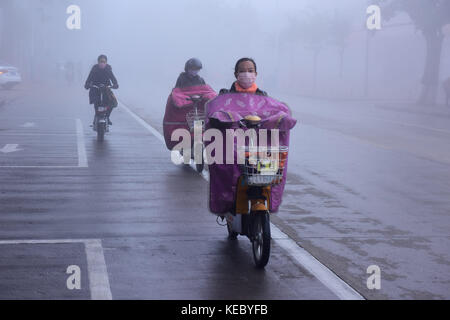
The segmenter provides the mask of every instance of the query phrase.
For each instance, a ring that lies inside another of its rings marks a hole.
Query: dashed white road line
[[[323,284],[331,290],[339,299],[346,300],[364,300],[364,297],[340,278],[332,271],[313,256],[307,251],[301,247],[292,239],[283,232],[275,225],[271,223],[271,235],[278,245],[281,247],[302,266],[313,275]]]
[[[149,131],[158,139],[165,144],[165,141],[163,136],[154,128],[141,118],[132,111],[126,106],[122,103],[120,101],[120,107],[124,110],[140,124]]]
[[[385,119],[382,119],[382,121],[388,122],[394,124],[402,125],[403,126],[419,128],[420,129],[432,131],[441,133],[450,134],[450,131],[448,130],[436,128],[433,128],[420,125],[403,122],[389,120]]]
[[[71,169],[80,168],[80,166],[0,166],[0,168],[15,169]]]
[[[25,124],[21,125],[21,127],[28,128],[34,127],[37,125],[33,122],[26,122]]]
[[[308,252],[304,248],[300,247],[297,243],[275,225],[271,222],[271,231],[273,240],[302,266],[322,283],[326,287],[336,295],[339,299],[346,300],[364,300],[364,297],[360,294],[328,268],[324,265]],[[151,132],[154,136],[165,144],[165,141],[163,135],[137,115],[121,102],[119,102],[121,108],[122,108],[126,111],[145,128]],[[202,172],[201,175],[206,181],[209,181],[209,177],[206,172]],[[191,160],[190,166],[195,170],[195,166]]]
[[[89,281],[91,297],[92,300],[112,300],[112,296],[109,282],[106,264],[103,251],[101,240],[96,239],[84,241],[87,260]]]
[[[77,136],[77,140],[78,160],[78,167],[85,168],[89,167],[88,166],[88,162],[86,152],[83,127],[82,123],[80,119],[76,119]]]
[[[85,247],[85,253],[86,253],[89,283],[91,298],[93,300],[111,300],[112,296],[103,250],[102,244],[100,239],[51,239],[49,240],[0,240],[0,245],[31,244],[62,244],[83,243]]]

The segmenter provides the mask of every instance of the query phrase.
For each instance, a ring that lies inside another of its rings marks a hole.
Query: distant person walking
[[[449,76],[443,83],[444,90],[446,95],[446,105],[449,106],[450,106],[450,78]]]

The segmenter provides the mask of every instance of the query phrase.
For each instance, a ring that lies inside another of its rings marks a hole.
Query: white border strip
[[[93,300],[112,300],[112,295],[110,287],[106,264],[103,251],[102,243],[100,239],[57,239],[53,240],[0,240],[0,245],[31,244],[61,244],[84,243],[87,262],[88,274],[91,298]]]
[[[78,167],[85,168],[89,167],[88,166],[88,162],[86,152],[83,127],[82,123],[80,119],[76,119],[77,136],[77,140],[78,160]]]
[[[118,103],[120,103],[120,107],[123,109],[132,117],[145,128],[149,131],[157,138],[162,142],[165,144],[165,140],[163,136],[155,129],[141,118],[132,111],[125,105],[121,102]]]
[[[301,247],[285,233],[281,231],[278,227],[271,223],[272,235],[272,239],[301,265],[321,282],[326,287],[336,295],[339,299],[346,300],[364,300],[364,297],[346,283],[328,268],[315,258],[303,248]],[[152,127],[127,107],[120,103],[123,108],[145,128],[155,135],[158,139],[165,143],[164,137],[154,128]],[[206,181],[209,181],[209,177],[204,171],[201,175]],[[191,166],[195,171],[195,165],[191,161]]]
[[[25,169],[68,169],[68,168],[72,169],[77,168],[81,168],[78,166],[0,166],[0,168],[5,168],[18,169],[16,168]]]
[[[7,133],[3,133],[0,135],[5,136],[73,136],[77,134],[72,133],[15,133],[10,131]]]
[[[87,260],[88,271],[90,290],[92,300],[112,300],[112,295],[109,282],[106,264],[103,251],[101,240],[97,239],[89,240],[85,242],[85,248]]]
[[[91,239],[46,239],[44,240],[0,240],[0,245],[19,244],[59,244],[78,243],[84,243],[90,240]]]
[[[365,300],[364,297],[351,287],[334,273],[303,248],[299,246],[296,242],[283,232],[275,225],[271,222],[271,229],[272,239],[301,265],[327,287],[337,296],[342,300]]]

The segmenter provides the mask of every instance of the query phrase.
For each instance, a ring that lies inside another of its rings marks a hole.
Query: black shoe
[[[111,125],[113,124],[108,117],[108,124]]]

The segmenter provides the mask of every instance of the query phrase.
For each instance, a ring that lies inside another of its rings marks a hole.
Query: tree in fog
[[[443,32],[443,27],[450,23],[450,0],[378,0],[379,3],[384,4],[383,13],[384,18],[389,20],[399,12],[404,12],[408,14],[418,30],[420,30],[424,37],[426,42],[426,58],[422,81],[423,88],[419,98],[418,103],[435,105],[436,101],[439,84],[439,74],[441,62],[442,46],[444,37]]]
[[[313,94],[316,94],[318,66],[318,58],[321,51],[329,40],[330,38],[330,20],[327,14],[315,8],[310,8],[309,10],[305,10],[295,17],[291,18],[288,28],[285,33],[288,39],[297,43],[298,43],[306,49],[312,52],[313,60],[313,77],[312,81],[313,85]]]
[[[339,75],[342,79],[343,74],[344,56],[345,51],[348,45],[348,40],[352,32],[352,23],[349,17],[341,12],[336,11],[330,21],[330,44],[336,46],[339,52]]]
[[[14,53],[13,51],[14,29],[17,27],[14,22],[18,20],[14,8],[13,0],[0,0],[0,9],[2,13],[0,24],[0,30],[2,33],[0,36],[0,59],[12,60],[11,59]]]

